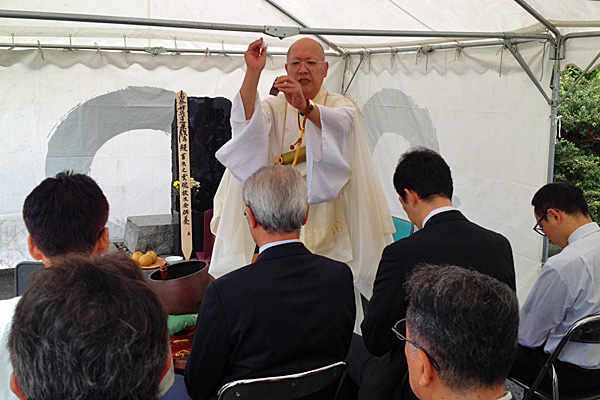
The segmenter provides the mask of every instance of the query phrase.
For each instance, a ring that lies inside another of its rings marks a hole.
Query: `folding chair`
[[[39,269],[43,268],[42,262],[38,261],[24,261],[17,264],[15,268],[14,279],[15,295],[18,296],[22,295],[27,288],[31,285],[31,274]]]
[[[529,400],[535,395],[540,398],[545,399],[551,399],[555,400],[559,399],[559,380],[555,370],[553,364],[558,358],[567,343],[572,342],[595,344],[600,344],[600,315],[593,315],[583,318],[573,324],[566,333],[559,343],[542,368],[533,384],[526,391],[522,400]],[[600,389],[591,392],[578,395],[560,395],[560,399],[565,400],[595,400],[600,399]],[[536,391],[546,374],[550,374],[552,378],[552,396]]]
[[[300,373],[282,376],[251,379],[234,381],[226,384],[220,389],[217,396],[218,400],[291,400],[301,398],[317,392],[339,381],[335,395],[332,399],[335,400],[342,385],[346,374],[347,367],[345,362],[341,361],[324,367],[309,371]]]

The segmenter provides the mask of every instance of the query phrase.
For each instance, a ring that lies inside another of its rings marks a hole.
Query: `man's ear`
[[[404,191],[406,202],[405,203],[409,205],[413,208],[416,207],[419,197],[417,193],[413,190],[412,190],[405,188]]]
[[[246,206],[246,214],[248,222],[250,226],[250,228],[256,228],[258,225],[256,218],[253,212],[250,207]]]
[[[309,213],[310,204],[308,202],[307,204],[307,208],[306,215],[302,223],[302,225],[305,225],[308,219]]]
[[[13,393],[21,400],[25,400],[27,399],[25,395],[21,389],[19,384],[14,373],[15,372],[12,372],[10,378],[10,388]]]
[[[109,233],[109,229],[108,227],[104,227],[101,235],[96,244],[94,251],[95,254],[101,255],[106,253],[107,252],[110,245]]]
[[[30,234],[27,238],[28,249],[30,254],[33,258],[33,259],[38,261],[42,261],[44,257],[42,253],[36,245],[31,236]]]
[[[562,213],[560,210],[549,208],[547,211],[547,220],[554,220],[558,223],[561,223],[563,218]]]
[[[419,379],[419,384],[424,387],[430,385],[434,378],[436,373],[435,369],[425,353],[421,350],[417,350],[417,356],[421,369],[421,373]]]

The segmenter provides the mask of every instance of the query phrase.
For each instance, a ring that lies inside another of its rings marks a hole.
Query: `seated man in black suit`
[[[300,231],[308,216],[307,186],[299,172],[292,167],[270,165],[258,169],[244,184],[243,197],[246,207],[245,212],[252,236],[259,248],[259,255],[256,262],[229,273],[209,284],[200,307],[193,346],[185,372],[185,382],[190,396],[195,400],[213,398],[223,384],[240,379],[290,374],[318,368],[344,359],[350,346],[355,315],[355,308],[352,273],[346,264],[313,254],[299,241]]]
[[[410,373],[410,386],[420,400],[454,399],[469,400],[512,400],[511,392],[504,392],[504,383],[516,354],[518,322],[518,303],[515,293],[506,285],[487,275],[453,266],[438,266],[424,265],[416,268],[408,281],[407,288],[409,305],[405,318],[395,325],[395,333],[405,345],[405,352]]]
[[[20,400],[55,399],[96,399],[157,400],[161,376],[169,362],[170,353],[167,326],[167,314],[157,294],[141,272],[137,263],[126,255],[117,253],[103,257],[91,258],[87,255],[72,255],[53,260],[52,267],[37,272],[31,285],[17,305],[13,320],[8,346],[14,371],[10,380],[11,388]]]
[[[360,386],[359,398],[373,400],[399,397],[402,379],[407,369],[403,343],[398,342],[390,327],[405,316],[408,303],[406,299],[405,284],[417,264],[454,265],[478,271],[496,278],[515,290],[515,276],[511,246],[505,237],[475,224],[466,219],[463,214],[451,205],[453,186],[450,168],[439,154],[429,149],[418,148],[406,152],[400,159],[394,175],[394,185],[403,209],[419,230],[412,235],[389,245],[384,249],[364,321],[361,326],[365,346],[373,357],[354,359],[353,354],[361,353],[360,347],[362,343],[355,337],[350,357],[352,376]]]

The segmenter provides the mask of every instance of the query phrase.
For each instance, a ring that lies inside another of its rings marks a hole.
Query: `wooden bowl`
[[[160,270],[153,272],[149,278],[150,283],[155,287],[167,311],[170,315],[193,314],[198,312],[206,287],[210,280],[208,272],[208,265],[207,261],[193,260],[176,263],[167,267],[169,278],[167,281],[162,280]]]

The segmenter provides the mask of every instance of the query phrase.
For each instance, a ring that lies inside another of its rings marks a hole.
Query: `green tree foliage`
[[[589,150],[596,154],[600,154],[600,74],[597,70],[587,74],[583,78],[559,107],[559,111],[562,116],[562,124],[561,135],[573,143],[582,150]],[[570,67],[561,75],[561,80],[560,97],[570,88],[581,72],[574,67]]]
[[[600,157],[594,154],[581,150],[573,143],[565,139],[559,139],[556,144],[555,155],[554,181],[559,182],[568,182],[581,188],[587,201],[591,217],[596,221],[600,221]]]
[[[584,77],[559,107],[559,114],[563,116],[562,121],[561,138],[556,142],[554,180],[560,182],[569,182],[581,188],[588,203],[592,218],[596,221],[600,221],[600,100],[600,69],[597,69]],[[562,74],[560,92],[561,96],[570,88],[581,72],[574,67],[570,67]]]

